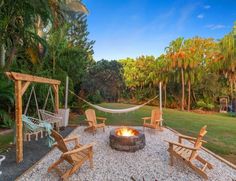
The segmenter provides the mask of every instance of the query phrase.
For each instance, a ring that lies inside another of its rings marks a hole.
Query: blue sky
[[[210,37],[217,39],[223,37],[226,33],[230,32],[233,26],[233,22],[236,21],[236,0],[82,0],[90,12],[88,16],[88,29],[90,33],[89,38],[96,41],[94,48],[94,59],[99,60],[103,58],[109,60],[116,60],[128,57],[134,58],[143,55],[151,55],[158,56],[164,52],[164,48],[168,45],[170,41],[180,36],[187,38],[195,36]]]

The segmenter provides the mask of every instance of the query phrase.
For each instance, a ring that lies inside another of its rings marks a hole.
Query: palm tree
[[[233,96],[233,86],[235,85],[236,77],[236,73],[235,75],[236,69],[236,50],[235,46],[236,40],[236,27],[235,25],[233,31],[223,37],[220,41],[219,45],[223,56],[222,67],[222,71],[227,79],[228,79],[230,85],[231,99]]]
[[[185,85],[184,70],[185,70],[187,66],[186,67],[185,57],[185,53],[183,49],[184,39],[183,37],[180,37],[175,40],[171,42],[170,43],[168,47],[166,48],[167,56],[171,61],[170,68],[174,69],[174,70],[178,75],[180,71],[182,89],[181,106],[181,110],[184,110],[185,98]]]
[[[48,0],[49,4],[49,8],[51,12],[53,20],[53,28],[56,30],[61,22],[63,22],[63,18],[66,18],[69,14],[80,13],[86,14],[88,13],[88,9],[86,7],[81,1],[82,0],[62,0],[64,1],[56,0]],[[42,38],[45,34],[43,31],[43,30],[47,24],[45,25],[42,20],[40,16],[37,17],[37,21],[35,24],[35,29],[37,33],[38,36]],[[44,51],[44,47],[39,42],[38,47],[38,52],[40,57],[43,57]]]
[[[184,49],[186,53],[186,59],[185,64],[187,67],[185,68],[187,73],[188,94],[188,111],[190,110],[191,100],[191,87],[192,83],[196,80],[200,80],[202,75],[202,70],[207,71],[207,67],[208,68],[214,63],[218,62],[221,58],[217,44],[213,39],[206,39],[198,37],[196,37],[189,39],[185,40],[184,45]]]
[[[170,72],[169,67],[168,69],[169,65],[168,67],[169,62],[167,58],[164,54],[163,54],[159,56],[156,61],[157,63],[157,71],[154,72],[157,72],[157,78],[155,78],[159,81],[157,82],[162,82],[163,86],[164,100],[164,108],[166,108],[167,96],[167,84],[169,80]]]
[[[51,14],[48,7],[49,7],[48,0],[32,1],[19,1],[9,0],[7,1],[2,1],[1,5],[0,18],[0,34],[1,56],[1,62],[2,68],[8,69],[16,57],[20,53],[20,49],[24,46],[28,46],[31,47],[35,42],[45,44],[45,40],[39,37],[34,31],[34,27],[37,17],[41,17],[43,23],[46,24],[51,21],[52,21]],[[2,66],[7,65],[4,67]]]

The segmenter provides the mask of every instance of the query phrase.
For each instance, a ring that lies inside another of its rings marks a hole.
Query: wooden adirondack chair
[[[55,139],[56,143],[54,146],[56,146],[62,153],[61,157],[48,168],[48,172],[49,172],[53,169],[55,169],[59,174],[62,179],[65,180],[79,169],[83,163],[87,160],[89,160],[90,164],[90,168],[93,168],[93,143],[84,145],[80,145],[79,143],[79,139],[77,136],[73,136],[65,139],[58,133],[54,130],[52,130],[52,132],[51,136]],[[64,161],[66,161],[73,166],[69,169],[67,171],[63,173],[57,166]],[[73,149],[69,150],[66,144],[68,142],[74,141],[75,145],[75,147]]]
[[[208,179],[208,177],[205,171],[207,169],[205,168],[211,169],[213,168],[212,164],[211,164],[207,161],[201,157],[199,156],[198,152],[200,149],[202,145],[202,143],[206,143],[206,141],[202,140],[203,136],[207,133],[206,128],[208,126],[203,126],[205,127],[202,127],[197,138],[192,137],[183,135],[179,135],[179,142],[173,142],[167,141],[169,142],[169,146],[168,151],[170,155],[170,165],[173,166],[173,157],[179,158],[180,159],[184,161],[187,165],[204,178],[207,179]],[[195,143],[193,147],[192,147],[182,144],[182,139],[185,139]],[[197,167],[196,162],[197,161],[199,161],[204,166],[201,168]]]
[[[153,109],[151,113],[151,117],[146,117],[142,118],[144,122],[143,123],[143,128],[147,127],[148,128],[157,129],[162,130],[161,125],[160,127],[161,117],[161,113],[159,109]],[[150,120],[150,123],[147,123],[147,120]]]
[[[91,109],[87,109],[85,112],[86,118],[87,123],[88,121],[88,127],[84,129],[86,130],[83,131],[92,131],[94,135],[95,131],[96,133],[97,128],[103,128],[103,131],[105,131],[105,124],[106,118],[100,117],[96,117],[95,110]],[[97,120],[101,120],[103,122],[101,123],[97,123]]]

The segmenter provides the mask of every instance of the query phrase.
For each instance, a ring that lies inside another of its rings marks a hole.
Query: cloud
[[[197,2],[195,3],[193,3],[185,5],[181,10],[180,8],[180,14],[178,19],[176,25],[177,30],[183,30],[186,25],[186,23],[192,15],[195,10],[196,10],[199,5],[199,3]]]
[[[227,26],[220,24],[209,24],[211,25],[206,25],[206,28],[208,28],[212,30],[221,29],[227,28],[225,27]]]
[[[204,14],[201,14],[197,15],[197,18],[202,19],[204,18]]]
[[[206,5],[202,7],[205,9],[210,9],[212,7],[210,5]]]

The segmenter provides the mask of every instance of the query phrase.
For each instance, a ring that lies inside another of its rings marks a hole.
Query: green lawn
[[[12,143],[14,138],[13,133],[11,133],[4,135],[0,135],[0,153],[5,152],[7,147],[8,147],[10,143]]]
[[[164,124],[180,132],[181,133],[193,136],[196,136],[199,130],[203,125],[207,125],[208,133],[204,139],[209,142],[203,146],[227,159],[236,164],[236,118],[223,114],[215,113],[217,114],[200,114],[189,112],[185,112],[169,109],[165,109],[163,117],[164,117]],[[108,117],[107,124],[114,125],[142,125],[142,121],[141,118],[145,116],[149,116],[152,108],[151,106],[145,106],[137,111],[125,114],[110,114],[97,111],[98,116]],[[103,103],[102,106],[109,108],[124,108],[132,106],[127,104],[111,103]],[[84,116],[81,116],[77,119],[71,120],[71,123],[78,123],[82,120],[84,120]]]
[[[164,109],[164,124],[180,132],[181,133],[193,136],[196,136],[199,130],[203,125],[207,125],[208,133],[204,139],[209,143],[203,145],[212,151],[220,155],[230,161],[236,164],[236,118],[228,116],[224,114],[200,114],[189,112],[183,112],[175,110],[169,109]],[[149,116],[151,111],[153,107],[149,106],[145,106],[137,111],[125,114],[110,114],[97,111],[97,115],[100,116],[107,117],[107,124],[112,125],[142,125],[142,121],[141,118],[145,116]],[[0,136],[0,153],[13,139],[13,132],[11,134]],[[133,105],[114,103],[103,103],[102,106],[109,108],[125,108]],[[84,120],[84,116],[71,116],[74,117],[70,120],[70,124],[77,124]]]

